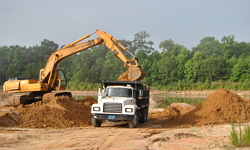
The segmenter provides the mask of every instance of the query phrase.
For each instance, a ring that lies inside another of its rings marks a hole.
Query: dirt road
[[[204,126],[200,127],[178,128],[161,128],[161,124],[155,121],[149,121],[148,123],[142,124],[138,124],[138,128],[132,129],[128,128],[127,124],[121,125],[116,125],[104,124],[99,128],[95,128],[91,126],[74,128],[54,129],[39,129],[17,128],[0,128],[0,149],[69,149],[108,150],[144,150],[178,149],[188,150],[195,149],[215,149],[232,148],[230,145],[229,136],[231,129],[231,125]]]

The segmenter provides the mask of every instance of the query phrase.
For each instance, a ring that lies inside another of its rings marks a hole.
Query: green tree
[[[214,81],[223,79],[223,75],[224,76],[226,71],[225,70],[225,61],[222,56],[218,56],[214,54],[208,58],[204,59],[201,63],[200,69],[201,73],[200,78],[199,76],[199,81],[205,82],[206,81]]]
[[[153,49],[152,45],[155,44],[151,41],[145,41],[147,40],[145,39],[150,37],[150,34],[147,34],[146,31],[141,31],[135,34],[133,42],[134,46],[135,48],[136,46],[136,50],[145,50],[146,53],[150,53],[154,51],[154,47]]]
[[[150,85],[152,83],[150,78],[152,77],[151,71],[150,69],[152,66],[152,61],[150,57],[148,56],[144,50],[140,50],[136,53],[136,58],[137,56],[139,58],[139,62],[142,68],[146,73],[146,77],[144,77],[143,82],[144,80],[146,84]]]
[[[14,77],[21,77],[22,72],[26,69],[25,66],[23,57],[22,52],[25,48],[26,47],[21,47],[17,45],[15,46],[11,46],[9,47],[9,51],[7,56],[8,60],[9,63],[8,68],[6,71],[6,76],[7,78]]]
[[[216,37],[204,37],[201,41],[200,39],[200,44],[199,44],[195,47],[192,49],[192,53],[195,54],[195,52],[199,51],[203,53],[205,59],[206,58],[207,58],[214,54],[217,55],[222,55],[222,51],[220,42],[219,41],[214,38]]]
[[[185,79],[189,82],[197,82],[199,77],[200,77],[201,73],[200,67],[201,67],[202,62],[204,58],[204,56],[202,52],[197,51],[191,59],[189,59],[185,65],[185,72],[184,70],[185,75]]]
[[[4,47],[0,47],[0,55],[1,53],[0,58],[0,67],[1,65],[0,70],[0,85],[1,85],[5,82],[7,78],[6,76],[6,72],[8,68],[9,63],[8,59],[9,58],[5,56],[8,56],[8,52],[9,48],[6,46],[2,46]]]
[[[185,69],[185,65],[190,58],[191,52],[186,48],[177,44],[177,45],[174,46],[174,49],[177,49],[173,51],[179,52],[176,55],[176,60],[178,67],[177,66],[178,71],[177,69],[177,74],[178,80],[182,81],[183,80],[185,79],[185,72],[184,74]]]
[[[238,59],[238,63],[234,65],[232,69],[232,73],[230,79],[231,81],[236,82],[240,81],[243,82],[247,81],[248,83],[250,80],[250,56],[246,56],[248,57],[241,57]]]
[[[119,41],[123,46],[127,48],[127,50],[133,54],[137,53],[136,52],[136,47],[134,46],[132,41],[125,40],[123,39],[124,40],[119,40]],[[124,53],[124,54],[128,56],[127,53]],[[129,57],[131,57],[130,54]]]
[[[113,56],[115,55],[110,51],[106,54],[106,61],[104,62],[103,71],[102,69],[101,79],[104,80],[117,80],[119,76],[125,72],[126,70],[125,66],[124,68],[124,63],[119,59]]]
[[[175,45],[173,40],[171,39],[163,41],[162,41],[159,46],[159,48],[163,50],[163,52],[167,51],[171,51],[173,49],[174,45]]]
[[[225,36],[221,39],[222,43],[222,49],[223,55],[225,59],[230,59],[233,55],[237,56],[235,51],[235,46],[236,42],[234,40],[234,35],[228,35],[230,36]]]
[[[147,64],[146,66],[148,67],[145,67],[147,75],[145,81],[146,84],[151,85],[155,87],[157,87],[161,85],[161,80],[159,74],[160,73],[159,66],[159,60],[161,60],[161,54],[158,52],[153,52],[150,56],[146,56],[148,57],[144,63],[144,61],[145,59],[142,60],[144,64],[145,63]]]
[[[162,53],[162,57],[161,58],[157,64],[159,68],[159,78],[162,85],[165,85],[169,83],[178,81],[178,75],[177,77],[178,71],[178,65],[176,59],[176,57],[169,52],[167,51]]]

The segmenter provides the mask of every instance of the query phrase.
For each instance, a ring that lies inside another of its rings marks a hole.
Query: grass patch
[[[231,134],[230,132],[230,137],[231,143],[233,146],[240,147],[249,147],[250,145],[250,126],[248,125],[244,125],[244,129],[242,130],[241,126],[242,127],[243,125],[239,124],[238,127],[239,125],[239,129],[237,132],[236,128],[235,130],[236,126],[233,121],[233,119],[231,119],[232,129]]]

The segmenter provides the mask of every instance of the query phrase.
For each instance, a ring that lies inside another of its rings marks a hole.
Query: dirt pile
[[[129,81],[128,76],[128,71],[125,72],[121,75],[119,76],[117,80],[120,81]]]
[[[0,124],[0,126],[14,126],[30,128],[60,128],[73,127],[86,126],[91,124],[91,112],[90,114],[91,105],[97,100],[92,97],[86,97],[83,99],[77,99],[61,96],[62,97],[57,97],[53,99],[47,103],[38,102],[27,105],[19,105],[16,109],[1,115],[0,120],[4,120]]]
[[[185,108],[180,106],[170,106],[165,108],[163,112],[156,112],[149,115],[153,120],[159,118],[165,119],[163,125],[169,125],[173,126],[182,125],[192,125],[199,126],[211,124],[223,124],[230,123],[230,117],[232,117],[235,122],[243,122],[250,121],[250,100],[242,98],[238,95],[228,90],[224,89],[220,89],[215,92],[209,95],[207,99],[200,103],[195,106]]]
[[[13,127],[18,125],[18,122],[20,118],[20,115],[15,112],[15,108],[13,107],[9,107],[7,110],[6,107],[0,106],[0,126],[7,127]]]

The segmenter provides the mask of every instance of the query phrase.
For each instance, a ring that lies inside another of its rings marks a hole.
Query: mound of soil
[[[195,106],[188,107],[174,106],[170,106],[165,108],[163,112],[155,112],[150,114],[150,117],[154,120],[161,118],[164,120],[162,124],[166,126],[190,125],[195,126],[209,125],[222,124],[226,124],[231,122],[230,117],[236,122],[245,122],[250,121],[250,100],[245,99],[234,93],[228,90],[224,89],[220,89],[209,95],[207,99],[200,103]]]
[[[125,72],[121,75],[119,76],[117,80],[120,81],[128,81],[128,71]]]
[[[1,108],[2,111],[0,111],[0,126],[5,127],[14,127],[18,125],[18,122],[20,118],[20,115],[13,111],[8,109]]]
[[[89,96],[82,99],[77,99],[61,96],[62,97],[57,97],[53,99],[47,103],[42,103],[41,101],[27,105],[20,105],[14,110],[1,115],[0,120],[3,120],[0,122],[0,126],[15,126],[29,128],[62,128],[73,127],[86,126],[91,124],[91,112],[90,114],[91,105],[97,100],[94,98]]]

